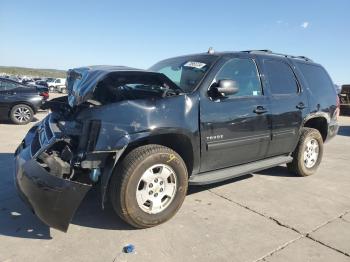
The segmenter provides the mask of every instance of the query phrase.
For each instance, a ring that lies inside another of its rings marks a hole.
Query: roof
[[[277,56],[293,59],[297,59],[302,60],[309,62],[314,62],[311,59],[305,56],[298,56],[285,54],[272,52],[273,51],[265,49],[263,50],[251,50],[243,51],[241,52],[250,53],[254,53],[254,54],[258,53],[266,55]]]
[[[266,56],[277,57],[286,58],[307,62],[313,63],[313,60],[305,56],[293,55],[278,53],[272,52],[271,50],[263,49],[261,50],[255,50],[235,51],[222,51],[220,52],[216,51],[213,53],[202,53],[192,54],[180,56],[178,57],[195,56],[208,55],[220,57],[237,54],[252,54],[260,56]]]
[[[19,82],[16,81],[12,79],[3,77],[0,77],[0,80],[3,80],[13,82],[18,84]]]

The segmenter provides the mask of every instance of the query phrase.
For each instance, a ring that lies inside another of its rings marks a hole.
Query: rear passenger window
[[[333,95],[335,94],[332,81],[324,69],[320,66],[301,63],[297,63],[305,78],[310,90],[315,96],[320,97],[324,97],[328,95]]]
[[[283,62],[272,60],[264,60],[265,69],[267,74],[267,77],[272,94],[296,94],[298,91],[298,87],[295,76],[290,66]]]
[[[216,81],[225,80],[231,80],[235,81],[239,89],[239,92],[229,97],[238,96],[258,96],[262,95],[262,92],[260,80],[255,62],[251,59],[234,58],[226,63],[219,72],[216,77]]]

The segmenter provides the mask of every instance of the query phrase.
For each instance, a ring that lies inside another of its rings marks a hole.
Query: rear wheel
[[[311,175],[315,173],[322,159],[323,151],[323,140],[321,135],[318,130],[311,128],[303,128],[298,144],[295,150],[292,155],[293,157],[293,161],[287,164],[288,169],[292,172],[298,175],[303,176],[307,176]]]
[[[11,121],[15,124],[23,125],[28,123],[32,121],[34,114],[34,113],[31,107],[27,105],[23,104],[18,104],[20,105],[16,105],[11,109],[10,113],[10,117]]]
[[[135,149],[128,154],[114,173],[111,180],[110,187],[110,199],[113,207],[117,214],[125,221],[135,227],[140,228],[146,228],[158,225],[170,219],[178,210],[181,206],[186,195],[188,184],[188,176],[186,166],[181,157],[174,151],[169,148],[158,145],[146,145]]]

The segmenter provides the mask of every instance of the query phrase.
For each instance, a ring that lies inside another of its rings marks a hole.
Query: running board
[[[276,157],[265,159],[254,162],[232,167],[206,172],[197,174],[190,177],[189,182],[190,185],[202,185],[219,182],[236,177],[244,175],[266,169],[283,164],[291,162],[294,159],[290,156],[280,156]]]

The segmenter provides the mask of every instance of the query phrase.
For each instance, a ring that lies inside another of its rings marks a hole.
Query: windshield
[[[186,93],[191,93],[202,79],[208,70],[218,57],[211,55],[198,55],[196,56],[189,56],[174,58],[169,59],[161,61],[154,65],[148,70],[152,71],[162,73],[170,79],[177,85]]]

